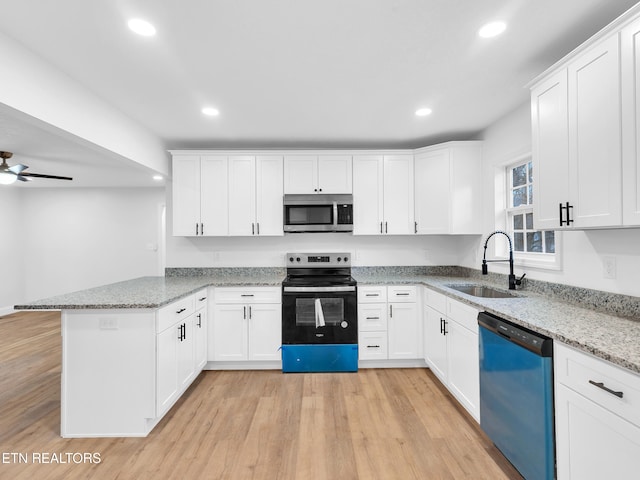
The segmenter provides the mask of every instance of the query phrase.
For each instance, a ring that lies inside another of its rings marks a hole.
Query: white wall
[[[22,246],[24,239],[21,206],[21,196],[19,190],[0,186],[0,209],[1,213],[0,220],[0,315],[10,312],[5,308],[12,304],[13,300],[22,297],[24,282],[24,272],[22,268],[23,260],[23,251]]]
[[[528,277],[546,281],[636,296],[640,295],[640,229],[616,229],[614,230],[600,230],[561,232],[562,247],[562,267],[560,271],[545,270],[528,267],[524,269],[516,269],[517,276],[526,271]],[[483,221],[485,236],[496,229],[497,209],[495,199],[495,177],[496,169],[523,154],[531,152],[531,139],[530,106],[528,102],[490,126],[483,134],[484,145],[483,166],[484,202],[485,207]],[[461,264],[474,268],[479,269],[482,256],[483,239],[472,239],[469,245],[468,253],[461,258]],[[604,279],[602,262],[604,256],[614,256],[617,264],[617,279]],[[491,264],[489,269],[506,273],[508,269],[507,265]]]
[[[11,253],[11,258],[19,259],[10,263],[8,269],[3,267],[0,276],[3,287],[0,291],[0,310],[11,305],[142,276],[163,274],[161,252],[152,249],[160,244],[160,207],[165,201],[164,188],[49,188],[25,189],[18,193],[14,193],[9,188],[0,190],[4,218],[4,201],[7,197],[20,216],[11,222],[17,227],[12,233],[3,228],[0,234],[3,248],[6,240],[17,251]],[[9,291],[4,287],[15,280]]]

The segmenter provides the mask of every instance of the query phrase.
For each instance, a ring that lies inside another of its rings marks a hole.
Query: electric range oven
[[[357,283],[351,276],[351,262],[349,253],[312,254],[306,253],[287,253],[287,276],[282,285],[282,355],[284,372],[308,372],[357,371],[358,348],[357,305]]]

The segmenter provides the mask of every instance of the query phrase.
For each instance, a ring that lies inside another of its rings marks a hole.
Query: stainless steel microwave
[[[317,232],[353,232],[353,196],[346,194],[289,194],[284,196],[284,233]]]

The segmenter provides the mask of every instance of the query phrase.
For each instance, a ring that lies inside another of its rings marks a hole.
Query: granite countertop
[[[602,312],[595,309],[560,300],[557,296],[538,293],[526,289],[513,292],[514,296],[509,298],[481,298],[468,295],[448,287],[452,284],[483,284],[507,291],[506,286],[494,281],[460,275],[455,269],[425,273],[419,270],[405,269],[360,270],[354,268],[353,275],[361,286],[405,284],[424,285],[474,307],[491,313],[638,373],[640,373],[640,319],[632,308],[632,314],[626,316]],[[272,268],[238,268],[234,269],[178,269],[169,276],[146,277],[125,281],[15,306],[16,310],[43,309],[107,309],[130,308],[159,308],[208,286],[280,286],[285,276],[284,269]]]
[[[158,308],[191,294],[203,288],[211,286],[223,286],[227,287],[242,286],[280,286],[285,275],[277,271],[244,272],[234,268],[234,271],[222,273],[215,275],[173,276],[157,276],[143,277],[35,301],[15,306],[15,310],[28,310],[32,309],[43,310],[85,309]]]
[[[535,331],[640,374],[640,318],[628,318],[596,311],[525,290],[511,291],[514,297],[504,298],[484,298],[468,295],[448,287],[457,284],[482,284],[508,292],[507,285],[501,285],[464,276],[384,275],[355,275],[358,285],[388,285],[401,284],[424,285],[457,300]]]

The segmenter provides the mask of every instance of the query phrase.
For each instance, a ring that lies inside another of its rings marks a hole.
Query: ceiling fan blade
[[[30,181],[22,175],[16,175],[18,181],[19,181],[25,182]]]
[[[21,176],[28,177],[47,178],[51,179],[68,180],[73,180],[73,178],[71,177],[59,176],[40,174],[34,173],[21,173]]]
[[[23,171],[29,167],[21,164],[17,164],[8,168],[7,170],[11,171],[12,173],[19,174]]]

